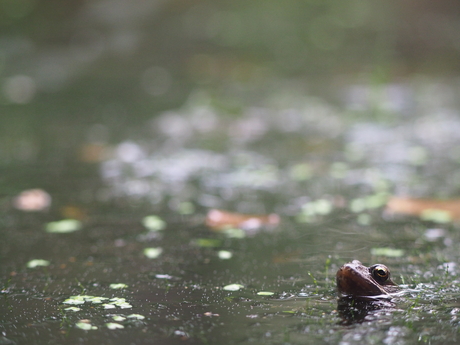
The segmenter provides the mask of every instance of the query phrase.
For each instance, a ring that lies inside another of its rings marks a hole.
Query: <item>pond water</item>
[[[306,48],[316,47],[306,60],[299,60],[305,51],[295,45],[281,53],[274,47],[287,46],[281,37],[259,46],[261,32],[254,29],[248,37],[241,34],[247,18],[254,18],[254,24],[269,28],[270,18],[278,18],[277,27],[283,32],[303,32],[295,11],[307,9],[289,5],[283,11],[270,1],[263,7],[269,17],[262,19],[251,5],[230,9],[226,5],[201,2],[185,9],[179,2],[137,2],[140,7],[128,10],[120,1],[108,12],[106,2],[98,1],[91,5],[74,5],[77,15],[70,18],[72,29],[46,10],[8,7],[10,18],[3,23],[18,34],[2,36],[6,50],[0,151],[0,344],[420,344],[455,344],[460,341],[459,218],[460,109],[458,77],[439,74],[403,73],[396,78],[380,78],[382,73],[349,71],[333,75],[334,59],[324,51],[344,52],[342,43],[355,36],[365,48],[371,46],[365,33],[377,29],[372,20],[382,8],[374,4],[344,16],[343,37],[314,18],[335,18],[344,7],[333,1],[323,9],[313,4]],[[380,308],[338,305],[335,276],[339,267],[355,258],[367,265],[382,263],[389,267],[402,292]],[[70,32],[39,32],[29,37],[18,29],[33,30],[21,21],[47,18]],[[296,76],[311,63],[324,69],[322,75]],[[238,50],[254,55],[276,51],[273,62],[248,58]],[[71,35],[70,44],[49,43]],[[148,43],[166,47],[155,55]],[[298,43],[306,37],[289,36]]]

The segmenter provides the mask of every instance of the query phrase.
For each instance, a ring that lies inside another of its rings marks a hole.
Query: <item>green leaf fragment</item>
[[[220,250],[218,253],[218,257],[221,259],[226,260],[232,258],[233,254],[232,252],[225,250]]]
[[[85,302],[85,300],[81,299],[76,299],[70,298],[63,301],[63,304],[77,305],[84,304]]]
[[[371,255],[376,256],[396,257],[402,257],[404,254],[404,250],[400,249],[396,249],[384,247],[380,247],[382,248],[372,248],[371,251]]]
[[[166,223],[159,217],[154,215],[149,215],[151,216],[146,216],[142,221],[143,225],[150,231],[157,231],[162,230],[166,227]]]
[[[66,220],[57,221],[48,223],[45,228],[46,232],[51,233],[68,233],[76,231],[81,229],[83,224],[79,221],[74,219],[64,219]]]
[[[197,246],[205,248],[213,248],[221,246],[222,242],[221,240],[217,239],[213,239],[199,238],[194,241]]]
[[[76,312],[81,310],[81,308],[75,307],[70,307],[63,309],[66,311],[71,311]]]
[[[105,308],[103,309],[114,309],[117,307],[113,304],[108,304],[109,303],[101,305]]]
[[[121,322],[127,319],[125,318],[127,317],[124,317],[120,315],[113,315],[112,318],[114,321]]]
[[[244,286],[240,284],[230,284],[225,286],[224,285],[223,290],[230,291],[237,291],[243,288],[244,288]]]
[[[234,238],[241,239],[246,237],[247,236],[245,231],[243,229],[230,227],[230,228],[223,229],[222,232],[227,238]]]
[[[127,303],[120,303],[122,304],[118,304],[116,305],[122,309],[129,309],[133,307],[131,304]]]
[[[145,316],[138,314],[131,314],[127,316],[127,318],[134,319],[142,320],[145,319]]]
[[[421,213],[420,218],[425,221],[432,221],[438,223],[450,223],[452,220],[452,216],[450,212],[442,210],[436,209],[426,209]]]
[[[257,295],[262,296],[271,296],[275,294],[274,292],[265,291],[264,291],[257,292]]]
[[[156,247],[158,248],[145,248],[144,251],[144,255],[151,259],[155,259],[157,258],[162,254],[163,250],[161,247]]]
[[[77,328],[79,328],[83,330],[93,330],[97,329],[97,327],[92,325],[91,323],[85,322],[78,322],[75,324]]]
[[[128,285],[127,284],[119,283],[113,283],[112,285],[111,283],[109,287],[112,289],[123,289],[128,287]]]
[[[27,263],[27,267],[29,268],[33,268],[41,266],[49,266],[50,264],[50,262],[46,260],[38,259],[34,259],[36,260],[32,260]]]
[[[195,207],[192,202],[181,202],[179,205],[178,212],[183,215],[189,215],[194,213],[195,211]]]
[[[112,330],[120,329],[124,329],[124,326],[118,323],[106,323],[106,327]]]

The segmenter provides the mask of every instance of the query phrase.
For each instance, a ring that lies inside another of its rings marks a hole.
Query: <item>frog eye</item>
[[[370,267],[370,272],[373,278],[379,283],[383,283],[389,279],[390,275],[389,269],[386,266],[378,264]]]

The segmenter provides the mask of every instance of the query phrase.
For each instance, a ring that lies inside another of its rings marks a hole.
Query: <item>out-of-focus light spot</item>
[[[119,159],[124,162],[127,163],[131,163],[139,160],[145,157],[145,153],[144,152],[140,146],[132,142],[122,142],[116,149],[116,153]]]
[[[155,127],[159,128],[161,132],[169,136],[177,139],[180,138],[186,138],[190,137],[191,133],[191,126],[188,120],[183,116],[174,112],[166,112],[157,119],[153,123]]]
[[[23,18],[30,14],[35,7],[37,1],[31,0],[3,0],[0,4],[5,14],[11,18],[20,19],[18,18]]]
[[[35,95],[36,91],[36,85],[35,81],[31,77],[23,75],[16,75],[5,80],[3,87],[3,91],[8,100],[14,103],[23,104],[29,103]]]
[[[164,68],[157,66],[155,66],[148,69],[142,74],[141,79],[141,84],[144,91],[153,96],[159,96],[163,95],[169,91],[172,85],[172,78],[169,72]]]
[[[20,210],[25,211],[40,211],[46,209],[50,206],[51,202],[51,197],[48,193],[41,189],[29,189],[31,190],[26,190],[22,192],[14,199],[13,203],[14,207]]]

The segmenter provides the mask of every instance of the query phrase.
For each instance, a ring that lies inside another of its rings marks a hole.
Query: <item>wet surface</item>
[[[0,64],[2,114],[0,132],[0,344],[307,344],[454,344],[458,342],[460,304],[458,211],[460,146],[459,86],[455,62],[446,65],[447,57],[456,55],[449,29],[455,13],[448,5],[428,9],[442,17],[445,31],[431,33],[440,44],[413,42],[412,52],[372,44],[391,41],[393,25],[379,27],[375,19],[384,13],[392,19],[391,8],[369,4],[354,12],[337,2],[311,7],[264,5],[266,18],[251,4],[232,10],[221,4],[141,1],[127,9],[122,3],[98,1],[91,4],[74,4],[66,23],[31,2],[8,10],[1,23],[15,35],[0,34],[6,49]],[[378,304],[338,298],[334,273],[345,263],[357,259],[367,266],[378,262],[390,267],[392,280],[401,287],[401,292]],[[419,44],[430,50],[433,58],[416,60],[426,69],[412,65]],[[372,57],[399,52],[402,61],[375,62]],[[37,31],[33,28],[45,18],[62,30]],[[414,15],[426,12],[408,2],[401,9]],[[414,24],[413,31],[426,32]],[[371,71],[361,67],[376,64]],[[402,43],[410,38],[398,35]]]

